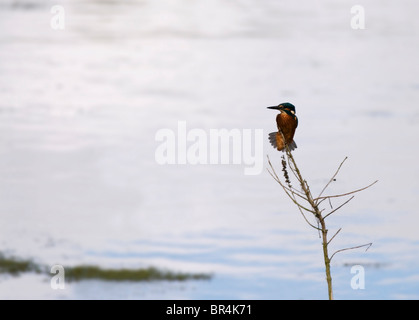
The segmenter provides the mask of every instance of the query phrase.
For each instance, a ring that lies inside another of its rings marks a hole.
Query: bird
[[[287,144],[291,151],[297,148],[294,138],[295,131],[298,125],[298,119],[296,115],[296,110],[294,105],[288,102],[279,104],[278,106],[271,106],[266,108],[271,109],[278,110],[281,112],[277,115],[276,119],[278,130],[277,132],[273,132],[269,134],[269,140],[272,146],[279,151],[285,151],[285,147]]]

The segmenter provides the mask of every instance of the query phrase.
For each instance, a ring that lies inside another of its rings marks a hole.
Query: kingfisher
[[[273,132],[269,134],[269,140],[271,145],[279,151],[285,151],[285,145],[289,145],[288,146],[291,151],[298,147],[293,139],[296,129],[298,125],[298,119],[295,114],[296,110],[294,105],[288,102],[282,103],[277,106],[271,106],[267,109],[273,109],[278,110],[281,112],[277,115],[276,119],[278,130],[278,132]],[[282,131],[282,134],[279,132]]]

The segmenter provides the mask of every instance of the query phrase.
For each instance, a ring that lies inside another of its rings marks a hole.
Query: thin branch
[[[378,180],[363,188],[343,194],[328,196],[323,196],[323,194],[328,187],[335,179],[347,157],[342,161],[334,174],[320,193],[318,197],[314,199],[307,181],[303,178],[288,145],[284,146],[287,158],[287,163],[284,161],[285,157],[282,157],[282,161],[285,183],[281,182],[268,156],[268,162],[271,170],[268,169],[269,174],[280,184],[286,194],[295,204],[305,220],[310,226],[318,231],[322,241],[323,252],[325,265],[326,279],[328,286],[328,296],[331,301],[333,298],[332,277],[331,276],[330,263],[333,257],[338,253],[343,251],[355,249],[367,246],[366,251],[373,243],[337,250],[329,259],[328,247],[342,229],[337,230],[335,234],[328,241],[328,230],[326,226],[325,218],[337,211],[349,202],[354,198],[353,194],[359,192],[368,188],[375,184]],[[291,186],[290,180],[288,175],[287,164],[301,187],[301,191],[297,190]],[[336,208],[333,208],[331,199],[351,195],[351,197]],[[319,209],[319,205],[324,201],[328,199],[331,211],[323,217],[322,215],[325,209]],[[309,221],[304,210],[313,214],[317,223],[317,227]],[[306,208],[298,201],[297,196],[306,201],[311,209]],[[279,130],[279,131],[285,143],[284,134]]]
[[[284,185],[281,181],[276,173],[275,168],[274,170],[273,166],[270,161],[269,156],[268,157],[268,163],[272,170],[272,172],[268,169],[267,168],[268,173],[272,176],[274,180],[278,182],[282,187],[290,193],[298,196],[302,199],[306,201],[308,201],[306,197],[304,197],[304,194],[294,188],[290,188]]]
[[[268,162],[268,163],[272,170],[276,178],[277,179],[273,178],[278,181],[279,181],[279,178],[276,173],[271,162],[270,163],[270,159],[268,155],[267,154]],[[272,176],[271,172],[270,172],[268,168],[268,171],[271,175]]]
[[[328,198],[330,208],[333,209],[333,208],[330,198]]]
[[[316,201],[316,205],[319,206],[320,206],[320,204],[324,201],[328,199],[329,198],[324,198],[319,201]]]
[[[379,181],[377,180],[375,181],[369,185],[363,188],[359,189],[343,194],[334,195],[328,196],[319,197],[313,200],[315,200],[316,201],[320,199],[325,199],[332,198],[341,197],[353,194],[364,190],[370,187]]]
[[[299,210],[303,217],[306,222],[313,228],[317,230],[321,231],[321,228],[315,226],[309,221],[308,220],[306,216],[305,216],[303,212],[299,207]]]
[[[298,207],[307,211],[313,214],[315,214],[315,211],[309,209],[300,204],[295,198],[291,196],[291,195],[287,190],[285,186],[280,182],[280,184],[283,188],[285,192],[289,197]]]
[[[348,158],[349,157],[345,157],[343,161],[342,161],[334,175],[332,177],[320,193],[318,197],[316,198],[320,198],[323,193],[330,184],[335,178],[339,172],[343,164]]]
[[[298,195],[305,200],[307,200],[305,197],[305,196],[302,192],[298,190],[293,187],[291,187],[290,190],[294,193]]]
[[[289,167],[290,167],[293,174],[297,180],[300,184],[301,185],[300,177],[298,176],[297,175],[296,171],[297,171],[295,167],[295,163],[294,161],[292,165],[290,161],[292,155],[290,156],[291,151],[290,150],[288,146],[289,145],[286,145],[287,159]]]
[[[300,206],[297,206],[297,207],[299,210],[305,221],[313,228],[319,231],[321,231],[321,230],[317,225],[317,227],[312,224],[307,218],[304,213],[301,209]],[[308,211],[311,212],[315,217],[315,212],[314,212],[310,210]]]
[[[315,212],[303,206],[295,199],[295,194],[306,201],[308,201],[304,196],[297,193],[293,190],[285,186],[281,181],[276,173],[275,169],[274,169],[272,164],[270,161],[269,156],[267,156],[268,160],[268,163],[272,170],[272,173],[268,168],[268,173],[279,183],[284,190],[287,195],[297,206],[305,221],[313,228],[317,230],[322,230],[311,223],[309,221],[303,212],[302,209],[309,212],[313,214],[315,214]]]
[[[269,170],[268,168],[268,173],[272,176],[274,180],[278,182],[285,190],[294,195],[296,195],[302,199],[306,201],[308,201],[307,200],[304,195],[300,192],[294,189],[295,188],[290,188],[283,184],[280,180],[276,175],[276,173],[275,172],[275,177]]]
[[[338,250],[332,254],[332,255],[329,259],[329,261],[331,261],[335,254],[336,254],[343,251],[355,249],[360,248],[367,246],[368,246],[365,251],[367,251],[372,245],[372,243],[373,242],[362,245],[353,247],[351,247]]]
[[[297,170],[296,165],[291,153],[291,151],[288,145],[288,144],[285,143],[285,137],[281,129],[282,128],[278,128],[283,140],[284,144],[285,152],[286,150],[288,164],[291,169],[292,172],[295,177],[300,183],[301,186],[301,183],[300,178],[297,174],[298,168]],[[293,166],[291,166],[290,160],[291,158],[293,162]]]
[[[333,213],[338,210],[345,205],[355,197],[356,196],[353,196],[350,198],[338,207],[330,212],[326,215],[324,216],[324,220],[325,219]]]
[[[328,246],[329,244],[335,237],[342,229],[343,228],[339,228],[339,229],[331,238],[327,243]]]

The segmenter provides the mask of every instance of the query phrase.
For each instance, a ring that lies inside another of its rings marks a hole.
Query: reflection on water
[[[331,234],[343,226],[330,251],[373,241],[373,247],[337,254],[332,266],[336,298],[418,298],[417,216],[414,209],[418,206],[417,160],[418,110],[417,54],[419,48],[414,0],[405,0],[402,5],[369,3],[366,31],[350,29],[350,3],[335,4],[327,0],[306,3],[298,8],[290,1],[261,1],[257,7],[245,1],[170,1],[120,1],[62,1],[67,24],[63,31],[51,30],[49,1],[4,1],[0,7],[0,249],[48,265],[92,264],[107,267],[157,267],[174,271],[214,273],[213,280],[182,283],[122,283],[87,281],[71,284],[62,292],[52,291],[46,278],[28,273],[17,278],[1,276],[0,297],[152,299],[157,298],[214,299],[234,299],[327,298],[319,236],[311,230],[266,171],[257,176],[244,176],[244,165],[158,165],[154,158],[156,146],[155,133],[162,128],[176,129],[178,121],[186,121],[191,128],[212,129],[263,129],[266,134],[275,129],[274,115],[265,107],[288,100],[296,105],[300,123],[295,137],[299,147],[294,155],[316,195],[346,155],[350,157],[329,191],[336,194],[362,187],[377,179],[380,183],[360,194],[338,214],[329,219]],[[365,290],[351,289],[351,265],[365,266]],[[265,152],[280,169],[280,156],[265,141]]]

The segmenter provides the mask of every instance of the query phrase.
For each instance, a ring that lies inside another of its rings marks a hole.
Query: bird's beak
[[[283,110],[283,109],[282,105],[277,105],[279,106],[273,106],[267,107],[268,109]]]

